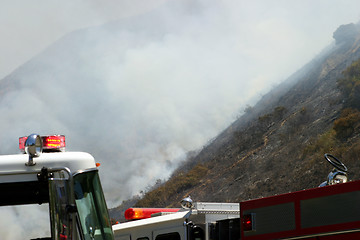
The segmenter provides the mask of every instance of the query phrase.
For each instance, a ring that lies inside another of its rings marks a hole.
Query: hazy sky
[[[42,51],[56,40],[66,34],[74,30],[81,28],[102,24],[109,21],[128,17],[143,13],[159,6],[167,0],[123,0],[119,1],[107,0],[74,0],[68,1],[52,0],[48,1],[40,0],[34,0],[30,1],[24,0],[1,0],[0,17],[1,46],[0,47],[0,80],[16,68]]]
[[[101,24],[111,20],[137,15],[155,8],[169,0],[101,0],[76,0],[68,1],[52,0],[48,1],[40,0],[1,0],[0,19],[1,44],[0,49],[0,79],[31,58],[60,37],[76,29]],[[360,17],[359,10],[359,1],[355,0],[273,0],[269,1],[261,0],[250,1],[238,0],[222,0],[217,3],[223,6],[219,10],[230,17],[229,21],[237,21],[241,25],[246,24],[249,29],[242,29],[247,32],[247,40],[252,41],[254,37],[270,37],[272,41],[277,41],[279,37],[292,38],[299,37],[305,41],[302,45],[294,47],[303,48],[310,48],[304,54],[311,52],[315,53],[325,44],[331,42],[331,32],[340,24],[357,21]],[[279,29],[275,34],[267,31],[275,27]],[[276,37],[276,33],[285,34]],[[311,48],[310,43],[311,39],[314,43]]]
[[[324,48],[333,42],[332,35],[339,25],[360,21],[360,0],[232,0],[125,0],[121,1],[101,0],[43,1],[37,0],[1,0],[0,17],[1,42],[0,49],[0,79],[5,77],[18,67],[47,49],[44,55],[30,66],[25,67],[27,75],[23,76],[19,71],[14,75],[21,76],[23,89],[4,94],[0,107],[1,154],[10,153],[17,150],[17,137],[35,131],[42,133],[58,132],[66,135],[69,148],[91,152],[98,159],[102,160],[101,175],[106,196],[110,207],[120,203],[125,198],[137,193],[159,178],[166,178],[187,151],[199,148],[232,122],[245,106],[258,98],[314,57]],[[109,26],[105,29],[93,28],[82,35],[85,41],[78,44],[75,38],[65,36],[72,31],[120,19],[131,21],[142,14],[157,11],[154,19],[147,18],[146,28],[124,29]],[[10,239],[17,239],[25,233],[20,225],[13,226],[0,236]],[[6,209],[1,212],[0,227],[11,219],[19,223],[19,214],[9,215],[15,211]],[[34,226],[26,221],[27,230],[32,231]],[[64,36],[58,45],[47,48]],[[37,219],[30,209],[27,216]],[[64,83],[56,85],[55,79],[62,79]],[[54,96],[60,96],[62,107]],[[70,60],[75,60],[78,65],[72,66]],[[81,141],[83,136],[92,137],[85,141]],[[96,147],[100,148],[101,152],[95,152]],[[69,59],[72,52],[77,55]]]

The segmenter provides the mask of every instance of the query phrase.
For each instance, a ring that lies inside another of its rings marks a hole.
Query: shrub
[[[342,73],[345,76],[337,81],[337,86],[342,93],[344,97],[345,102],[345,106],[348,107],[360,109],[360,59],[356,61]]]
[[[315,154],[319,154],[321,155],[327,152],[332,152],[337,145],[337,142],[335,137],[336,133],[333,129],[332,129],[317,137],[319,138],[316,139],[311,141],[310,142],[307,147],[303,150],[303,158],[307,156],[310,156]]]
[[[360,112],[356,109],[347,108],[342,111],[342,112],[340,116],[341,117],[334,121],[333,129],[335,130],[336,134],[336,138],[340,140],[345,140],[351,136],[352,136],[355,131],[355,130],[360,123]]]
[[[282,106],[279,106],[275,108],[274,111],[274,116],[279,119],[283,118],[283,117],[287,111],[287,109],[286,108]]]

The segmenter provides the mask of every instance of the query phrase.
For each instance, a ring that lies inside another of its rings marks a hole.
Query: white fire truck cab
[[[19,147],[23,154],[5,155],[0,156],[0,189],[1,195],[0,202],[0,206],[8,206],[49,203],[49,209],[51,236],[44,238],[37,238],[35,239],[58,240],[75,240],[79,239],[94,240],[113,240],[113,234],[107,207],[98,174],[97,166],[94,159],[90,154],[82,152],[65,152],[65,138],[63,135],[47,136],[40,136],[35,133],[27,137],[23,137],[19,139]]]

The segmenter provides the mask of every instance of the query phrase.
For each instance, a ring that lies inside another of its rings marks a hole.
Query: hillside
[[[139,199],[135,198],[110,211],[113,218],[119,219],[124,208],[133,205],[143,207],[169,207],[178,206],[178,202],[189,194],[194,201],[211,201],[234,202],[315,187],[325,180],[332,167],[323,159],[323,154],[328,152],[340,158],[349,167],[349,176],[352,180],[360,178],[359,146],[360,118],[359,107],[360,63],[356,62],[360,57],[360,36],[359,25],[349,24],[340,26],[333,34],[336,44],[326,49],[313,60],[290,77],[285,82],[268,93],[254,106],[246,109],[245,113],[209,144],[196,153],[189,154],[188,160],[164,183],[160,182],[152,191],[147,192]]]
[[[185,158],[188,151],[201,148],[208,139],[212,138],[230,124],[234,117],[249,99],[259,99],[259,93],[268,89],[275,77],[260,78],[265,86],[258,86],[253,90],[251,80],[259,76],[253,67],[257,54],[248,61],[248,48],[238,51],[232,51],[239,45],[234,39],[243,40],[233,28],[242,28],[237,21],[231,23],[226,31],[226,38],[218,33],[224,31],[223,24],[213,24],[213,13],[219,20],[228,18],[219,15],[218,10],[207,15],[208,8],[200,6],[194,6],[198,11],[188,14],[188,7],[196,4],[191,1],[183,5],[183,0],[176,3],[170,3],[146,13],[88,28],[80,29],[63,36],[0,81],[0,111],[3,117],[0,126],[2,136],[0,154],[18,153],[15,138],[35,132],[42,134],[62,134],[67,137],[67,150],[90,152],[101,164],[100,174],[109,207],[118,206],[123,201],[145,189],[159,178],[166,180]],[[272,61],[267,58],[265,62],[256,64],[261,68],[269,70]],[[251,43],[254,53],[270,47]],[[238,68],[238,61],[243,61],[242,68]]]

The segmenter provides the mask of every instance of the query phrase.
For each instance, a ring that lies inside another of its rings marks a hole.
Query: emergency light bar
[[[43,151],[45,152],[60,151],[64,151],[66,146],[65,141],[65,136],[63,135],[50,135],[48,136],[41,136],[42,142]],[[25,143],[28,137],[26,136],[19,138],[19,148],[22,153],[25,153]]]
[[[150,218],[152,214],[159,213],[172,213],[177,212],[181,209],[175,208],[130,208],[126,210],[124,214],[126,220],[137,220],[141,219]]]

